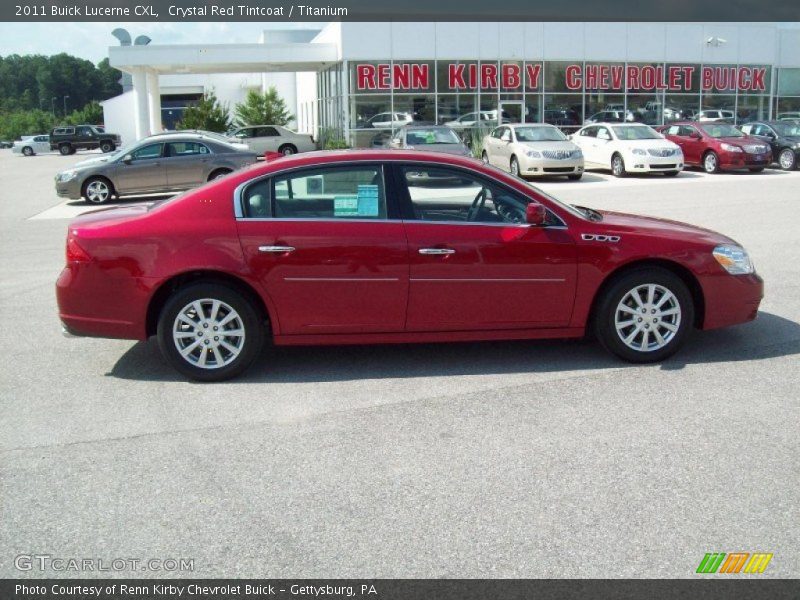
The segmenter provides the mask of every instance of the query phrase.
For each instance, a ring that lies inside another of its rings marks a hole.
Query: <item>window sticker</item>
[[[358,185],[357,192],[357,212],[358,216],[375,217],[379,216],[379,192],[378,185],[364,185]]]
[[[334,216],[337,217],[359,216],[359,196],[357,195],[351,194],[349,195],[340,195],[334,196]]]

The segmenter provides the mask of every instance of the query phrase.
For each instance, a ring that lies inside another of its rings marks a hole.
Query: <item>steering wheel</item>
[[[522,224],[526,222],[525,216],[520,209],[511,205],[499,197],[495,199],[495,209],[498,214],[504,221],[516,224]]]
[[[467,221],[470,222],[474,221],[477,217],[480,211],[485,203],[486,195],[486,188],[482,188],[480,192],[476,195],[468,212],[467,217]]]

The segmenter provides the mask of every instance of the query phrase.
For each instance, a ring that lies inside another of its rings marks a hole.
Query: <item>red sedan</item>
[[[715,173],[721,170],[741,170],[748,169],[752,172],[760,172],[772,163],[772,154],[770,146],[759,138],[745,134],[732,125],[719,122],[677,122],[657,128],[667,139],[679,145],[683,153],[685,165],[701,166],[707,173]]]
[[[253,166],[161,203],[95,211],[75,219],[68,229],[66,265],[57,282],[59,312],[66,334],[143,340],[157,334],[163,354],[182,373],[198,380],[221,380],[242,373],[259,354],[267,336],[277,345],[389,343],[582,337],[589,330],[614,354],[633,362],[657,361],[674,354],[693,328],[710,329],[754,320],[764,287],[744,249],[723,235],[681,223],[569,206],[510,175],[469,158],[415,151],[369,151],[305,153]]]

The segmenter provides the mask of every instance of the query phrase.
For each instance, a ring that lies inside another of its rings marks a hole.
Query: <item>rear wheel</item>
[[[87,202],[94,204],[102,204],[108,201],[113,195],[113,186],[110,181],[101,177],[90,177],[85,183],[83,189],[83,196]]]
[[[72,154],[72,148],[70,144],[62,144],[59,146],[59,150],[60,154],[65,156],[68,155]]]
[[[258,311],[249,300],[236,291],[220,284],[210,283],[197,283],[177,291],[167,302],[160,314],[157,331],[158,341],[162,352],[176,370],[190,378],[202,381],[220,381],[237,376],[249,367],[262,350],[264,342],[264,325]]]
[[[285,156],[293,155],[297,153],[297,149],[294,145],[290,144],[285,144],[280,147],[278,151]]]
[[[481,155],[481,159],[483,163],[488,165],[489,163],[489,159],[488,155],[486,151],[483,151]]]
[[[601,344],[610,352],[629,362],[643,363],[660,361],[674,354],[686,339],[694,321],[694,309],[692,297],[686,285],[679,277],[669,271],[657,267],[637,269],[621,276],[607,289],[598,303],[594,317],[594,330]]]
[[[32,156],[34,153],[31,147],[26,146],[22,148],[22,154],[25,156]]]
[[[719,172],[719,159],[716,153],[712,151],[708,151],[705,155],[703,159],[703,168],[707,173],[711,174]]]
[[[792,149],[786,148],[780,152],[778,161],[781,169],[789,171],[795,169],[797,165],[797,159],[796,155]]]
[[[624,160],[620,154],[616,153],[612,156],[611,163],[611,168],[612,174],[616,177],[625,177],[627,173],[625,166]]]

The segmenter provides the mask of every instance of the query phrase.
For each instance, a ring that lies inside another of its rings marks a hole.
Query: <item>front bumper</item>
[[[770,152],[759,154],[753,154],[745,152],[722,152],[719,154],[720,160],[720,169],[741,169],[767,167],[772,163],[772,153]]]
[[[55,187],[58,197],[63,198],[73,199],[77,200],[82,198],[81,182],[76,178],[66,182],[60,182],[56,180]]]
[[[759,306],[764,294],[764,283],[761,277],[755,273],[748,275],[733,275],[722,273],[717,275],[705,277],[701,281],[704,296],[705,312],[702,329],[714,329],[749,322],[756,318]]]
[[[650,155],[630,155],[625,160],[626,171],[639,173],[681,171],[684,167],[684,158],[682,154],[665,157],[654,157]]]
[[[519,159],[520,175],[527,176],[552,176],[576,174],[582,174],[584,171],[584,162],[583,158],[558,160],[554,159],[534,158],[524,156]]]

